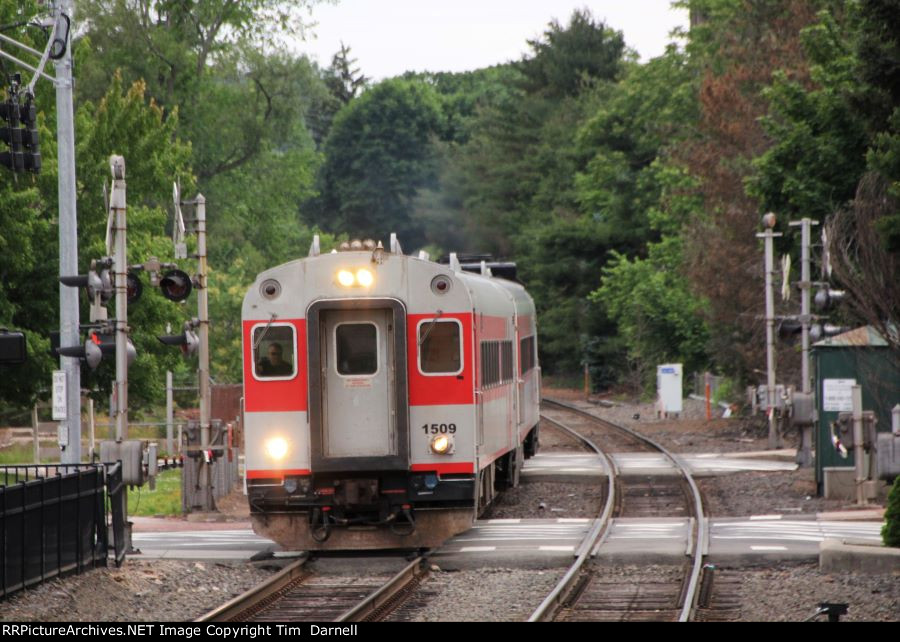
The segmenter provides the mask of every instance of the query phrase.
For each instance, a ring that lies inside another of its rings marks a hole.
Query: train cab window
[[[455,320],[424,320],[419,325],[418,332],[419,354],[419,368],[422,373],[428,375],[455,375],[462,372],[461,344],[461,324]]]
[[[375,375],[378,369],[377,338],[377,327],[371,323],[345,323],[337,326],[335,330],[335,343],[336,365],[338,374],[346,376],[356,376]]]
[[[254,360],[254,376],[258,379],[284,379],[291,378],[296,375],[295,341],[294,327],[289,325],[273,325],[267,324],[256,327],[253,332]]]

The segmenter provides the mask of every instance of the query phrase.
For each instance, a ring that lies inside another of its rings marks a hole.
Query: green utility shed
[[[819,495],[823,492],[824,476],[823,469],[827,467],[853,467],[855,463],[852,451],[844,459],[832,444],[830,424],[837,419],[838,413],[851,411],[850,387],[855,384],[862,385],[863,409],[875,411],[877,418],[877,431],[882,432],[891,432],[891,410],[900,400],[900,362],[883,337],[871,327],[865,326],[815,343],[812,347],[818,420],[816,431],[816,476]]]

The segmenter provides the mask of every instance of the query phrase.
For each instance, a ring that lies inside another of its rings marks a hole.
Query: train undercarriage
[[[287,477],[283,480],[252,480],[247,486],[253,529],[257,534],[271,539],[287,550],[411,549],[436,547],[451,537],[467,530],[503,489],[518,486],[523,460],[537,451],[537,431],[535,427],[521,445],[486,467],[477,475],[469,474],[404,473],[390,472],[361,476],[359,472]]]

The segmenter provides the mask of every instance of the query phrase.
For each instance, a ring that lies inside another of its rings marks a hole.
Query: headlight
[[[436,435],[431,440],[430,448],[434,454],[451,454],[453,449],[453,438],[449,435]]]
[[[345,287],[349,287],[354,284],[355,280],[353,273],[347,270],[340,270],[337,275],[338,282]]]
[[[366,269],[359,269],[356,274],[356,279],[357,283],[363,287],[369,287],[373,284],[374,280],[374,276],[372,272]]]
[[[288,451],[288,444],[286,440],[280,437],[276,437],[268,440],[265,444],[265,450],[269,457],[275,460],[280,460],[284,459]]]

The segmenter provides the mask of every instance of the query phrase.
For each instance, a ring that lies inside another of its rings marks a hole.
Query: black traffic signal
[[[28,94],[24,104],[20,106],[20,117],[23,125],[22,134],[22,140],[24,169],[34,173],[39,173],[41,169],[41,158],[36,118],[36,108],[33,95]]]
[[[10,91],[6,100],[0,104],[0,118],[4,122],[0,128],[0,139],[9,146],[9,150],[0,152],[0,164],[10,169],[14,172],[21,172],[25,170],[25,161],[23,151],[23,131],[20,127],[20,108],[18,103],[17,86],[14,84]]]
[[[9,146],[9,150],[0,152],[0,165],[6,166],[14,172],[28,171],[38,173],[41,169],[41,159],[36,119],[37,112],[32,93],[26,94],[24,103],[20,104],[19,91],[21,80],[20,74],[16,73],[11,76],[6,100],[0,104],[0,120],[4,121],[0,129],[0,139]]]
[[[23,364],[26,360],[27,353],[25,335],[21,332],[13,331],[9,331],[5,328],[0,328],[0,365],[16,365]]]
[[[200,323],[196,320],[184,322],[184,329],[182,333],[178,335],[168,335],[157,337],[163,344],[173,346],[179,346],[184,356],[188,356],[194,353],[199,346],[199,338],[194,330]]]
[[[162,294],[168,299],[172,301],[179,302],[186,300],[192,292],[192,282],[190,276],[185,272],[179,269],[171,269],[164,274],[159,283]]]

